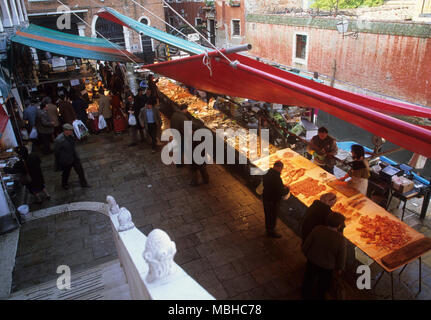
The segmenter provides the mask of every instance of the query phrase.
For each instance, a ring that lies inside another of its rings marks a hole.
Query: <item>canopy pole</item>
[[[227,54],[235,53],[245,51],[251,50],[252,49],[252,45],[250,44],[243,44],[245,45],[241,45],[228,48],[224,50],[224,53]]]
[[[174,9],[164,0],[161,1],[170,9],[182,20],[197,33],[212,47],[224,58],[231,63],[232,63],[232,61],[214,45],[207,39],[206,39],[204,35],[203,35],[181,15]]]

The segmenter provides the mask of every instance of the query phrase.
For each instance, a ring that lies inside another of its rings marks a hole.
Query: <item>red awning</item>
[[[5,129],[9,120],[9,117],[4,109],[3,105],[1,103],[0,106],[0,137],[2,136]]]
[[[232,67],[227,60],[219,56],[217,52],[208,53],[210,64],[203,64],[205,55],[199,55],[162,63],[146,66],[153,71],[198,89],[218,94],[247,98],[266,102],[297,106],[318,108],[332,115],[356,125],[374,134],[382,137],[406,149],[431,157],[431,131],[395,118],[391,117],[390,114],[415,116],[431,118],[431,109],[427,108],[359,95],[333,88],[276,68],[238,54],[228,54],[229,59],[239,61]]]

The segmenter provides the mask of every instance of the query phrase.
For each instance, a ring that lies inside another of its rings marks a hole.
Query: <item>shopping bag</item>
[[[89,135],[88,129],[86,127],[81,120],[76,120],[73,122],[74,132],[75,134],[78,139],[80,140],[85,137]]]
[[[36,139],[38,138],[38,134],[36,129],[37,128],[33,127],[30,133],[29,138],[32,139]]]
[[[263,185],[263,181],[261,181],[259,185],[258,185],[256,189],[256,193],[259,195],[262,195],[263,193],[264,186]]]
[[[136,119],[136,117],[132,114],[130,114],[129,117],[128,122],[130,126],[135,126],[137,124]]]
[[[98,124],[99,131],[100,130],[102,130],[107,127],[106,121],[105,120],[103,116],[104,115],[99,115]]]
[[[23,140],[29,140],[29,134],[27,130],[28,129],[23,128],[22,130],[21,128],[21,135]]]

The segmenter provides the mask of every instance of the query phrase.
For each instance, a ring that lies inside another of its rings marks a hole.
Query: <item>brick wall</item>
[[[202,21],[205,21],[205,14],[202,10],[202,7],[205,6],[205,2],[189,2],[175,3],[168,3],[174,10],[183,15],[184,18],[191,24],[195,27],[195,19],[198,18],[202,19]],[[169,17],[175,17],[177,23],[173,26],[177,27],[179,25],[184,25],[184,22],[179,20],[179,18],[173,11],[166,7],[165,14],[168,22]]]
[[[239,6],[230,6],[228,1],[215,1],[217,25],[216,36],[216,43],[218,47],[225,47],[242,43],[244,43],[245,35],[245,0],[241,0]],[[240,36],[232,36],[232,20],[240,20]]]
[[[332,76],[336,66],[335,75],[337,80],[349,82],[355,85],[387,95],[416,103],[431,106],[431,25],[423,24],[369,22],[365,23],[355,22],[349,29],[358,31],[358,38],[344,37],[336,31],[336,21],[332,19],[292,18],[282,16],[248,15],[246,26],[246,40],[253,45],[252,54],[258,56],[290,66],[296,66],[306,70]],[[307,35],[307,58],[305,62],[298,63],[293,59],[294,49],[294,40],[297,33]]]

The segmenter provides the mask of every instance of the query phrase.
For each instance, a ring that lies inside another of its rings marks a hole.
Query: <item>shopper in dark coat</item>
[[[176,142],[181,146],[180,150],[181,154],[181,163],[176,164],[177,168],[184,167],[184,156],[186,152],[185,139],[186,133],[187,135],[190,133],[190,137],[192,137],[192,132],[198,130],[199,126],[190,119],[187,115],[187,110],[188,106],[185,103],[179,106],[180,110],[173,113],[170,120],[171,122],[171,128],[176,130],[180,133],[181,140]],[[191,132],[187,132],[185,130],[184,126],[187,121],[192,121],[192,128]],[[186,151],[189,152],[189,150]]]
[[[25,186],[28,188],[29,192],[35,196],[37,203],[42,203],[42,199],[40,195],[42,191],[49,201],[50,197],[45,187],[45,182],[43,174],[40,166],[41,160],[38,155],[34,152],[28,153],[27,148],[23,147],[16,147],[15,152],[19,155],[20,160],[16,162],[12,168],[5,167],[4,170],[5,173],[17,174],[18,173],[24,176],[30,176],[30,181],[26,181]],[[25,181],[26,179],[21,180]]]
[[[82,121],[84,125],[87,125],[88,118],[86,110],[89,106],[88,102],[79,94],[75,95],[75,98],[72,103],[73,109],[74,109],[78,119]]]
[[[209,182],[209,175],[207,169],[207,165],[205,161],[201,164],[197,163],[195,158],[192,156],[192,163],[190,168],[191,172],[191,183],[189,183],[193,186],[197,186],[199,177],[199,171],[202,178],[204,184],[208,184]],[[203,142],[204,138],[202,136],[201,141],[193,141],[192,145],[193,151],[193,155],[197,146],[198,146]],[[200,156],[206,158],[205,149],[203,149]]]
[[[134,115],[136,120],[136,125],[130,125],[131,143],[127,146],[133,146],[137,145],[138,141],[138,131],[140,136],[141,142],[145,141],[144,136],[143,128],[139,120],[139,115],[141,110],[145,105],[145,100],[141,100],[146,96],[143,95],[143,91],[140,89],[137,96],[135,98],[132,96],[128,96],[126,103],[126,111],[128,112],[129,116]]]
[[[281,201],[284,196],[288,195],[290,191],[289,188],[284,186],[280,175],[283,168],[283,164],[281,161],[277,161],[271,169],[264,175],[263,180],[263,201],[265,217],[265,223],[267,232],[267,236],[277,238],[281,237],[281,235],[275,232],[276,223]]]
[[[302,293],[303,299],[323,300],[330,287],[334,270],[339,273],[345,268],[347,246],[346,241],[342,233],[345,217],[338,213],[333,213],[327,217],[326,226],[320,225],[313,229],[302,246],[303,252],[307,259],[306,271],[305,272]]]
[[[157,83],[158,83],[159,79],[154,79],[154,77],[151,73],[147,78],[148,87],[151,91],[151,95],[158,100],[159,98]]]
[[[75,111],[71,103],[68,99],[64,94],[59,94],[60,101],[59,103],[59,107],[60,115],[64,123],[68,123],[72,125],[73,123],[77,118]]]
[[[68,180],[72,166],[77,174],[78,174],[81,186],[82,187],[89,187],[85,177],[83,169],[78,155],[75,148],[75,143],[73,133],[73,126],[69,124],[64,124],[63,127],[64,132],[58,136],[55,140],[54,144],[55,158],[56,167],[62,170],[62,185],[63,189],[68,189]]]
[[[326,221],[328,217],[332,212],[331,207],[335,204],[337,199],[335,194],[331,193],[324,193],[320,198],[320,200],[315,200],[309,208],[307,209],[301,224],[301,237],[303,242],[315,227],[319,225],[325,225]]]

